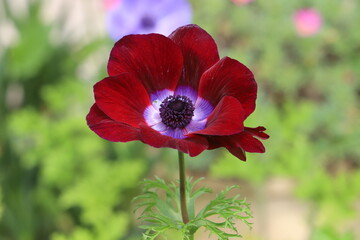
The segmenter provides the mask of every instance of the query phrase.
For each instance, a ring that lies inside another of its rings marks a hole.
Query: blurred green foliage
[[[81,64],[94,54],[99,48],[106,46],[111,49],[111,41],[100,39],[86,44],[66,43],[56,43],[51,40],[50,30],[57,26],[49,26],[39,19],[40,2],[30,3],[28,15],[19,17],[12,15],[8,5],[4,2],[9,17],[15,24],[19,33],[19,41],[5,50],[0,60],[3,64],[1,74],[1,112],[1,116],[0,171],[1,194],[0,199],[0,239],[9,240],[51,239],[55,240],[68,239],[100,239],[109,240],[127,236],[132,224],[130,206],[129,202],[136,193],[138,182],[146,172],[147,166],[142,157],[146,155],[136,144],[131,144],[127,147],[108,143],[89,131],[85,121],[85,116],[91,105],[93,83],[102,77],[100,72],[92,79],[83,80],[78,73]],[[13,103],[8,97],[11,90],[11,94],[23,98],[19,103]],[[105,59],[97,62],[105,69]]]
[[[248,162],[242,163],[224,151],[209,151],[190,161],[189,165],[194,172],[210,170],[212,177],[243,179],[260,189],[270,177],[281,176],[293,179],[296,183],[295,193],[298,198],[312,203],[314,228],[312,240],[356,239],[351,231],[345,234],[342,230],[350,219],[357,217],[354,207],[360,196],[360,122],[360,33],[358,29],[360,4],[358,0],[274,1],[256,0],[248,5],[236,6],[229,0],[192,0],[194,22],[210,32],[218,43],[221,56],[228,56],[238,59],[254,71],[259,87],[258,108],[245,124],[250,127],[265,125],[271,138],[265,142],[267,154],[248,154]],[[9,46],[1,46],[0,57],[0,239],[9,240],[49,239],[54,240],[88,240],[137,239],[140,234],[133,225],[130,201],[138,193],[138,183],[151,169],[154,163],[176,169],[176,162],[163,160],[176,158],[174,151],[165,150],[157,151],[136,143],[121,144],[108,142],[99,138],[86,127],[85,116],[92,103],[92,85],[105,76],[107,55],[113,43],[102,38],[81,42],[53,41],[53,29],[61,31],[61,26],[45,23],[40,17],[41,1],[30,1],[26,14],[19,16],[9,6],[10,0],[2,0],[0,21],[9,21],[15,26],[19,39]],[[324,25],[317,35],[306,38],[298,37],[293,27],[292,16],[296,10],[303,7],[315,7],[322,14]],[[94,74],[84,77],[84,64],[95,57],[97,62],[92,66]],[[164,172],[173,178],[172,171]]]
[[[359,1],[315,1],[311,3],[304,1],[290,2],[278,1],[256,1],[250,5],[230,11],[228,6],[215,1],[208,4],[201,14],[209,19],[220,19],[217,23],[221,28],[215,24],[209,28],[221,43],[220,52],[240,60],[255,70],[260,90],[257,111],[246,121],[246,126],[255,127],[259,125],[266,126],[271,137],[265,144],[268,153],[262,155],[248,154],[249,159],[246,164],[240,163],[230,154],[226,154],[211,166],[211,173],[215,176],[225,178],[240,178],[253,183],[256,188],[262,188],[267,179],[276,176],[282,176],[296,180],[295,192],[297,196],[314,204],[312,220],[319,227],[335,228],[331,234],[314,234],[312,239],[354,239],[349,237],[341,238],[341,229],[346,227],[349,219],[360,218],[355,208],[360,196],[359,176],[360,156],[359,148],[360,144],[360,80],[359,61],[360,47],[359,42],[360,36],[358,31],[351,30],[356,28],[356,22],[360,21],[360,16],[356,13],[360,7]],[[324,25],[320,32],[315,36],[303,38],[297,36],[291,18],[295,11],[302,7],[314,7],[322,14]],[[198,22],[204,23],[199,17]]]
[[[0,187],[0,220],[1,220],[3,212],[2,197],[2,192]]]

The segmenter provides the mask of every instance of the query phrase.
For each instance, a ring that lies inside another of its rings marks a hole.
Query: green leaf
[[[252,226],[247,220],[252,217],[250,208],[245,199],[239,199],[239,194],[229,198],[225,196],[232,190],[239,188],[238,186],[234,186],[228,187],[217,195],[215,199],[210,201],[198,214],[195,214],[195,202],[201,195],[212,192],[211,188],[201,187],[194,191],[194,186],[203,179],[198,179],[194,181],[190,178],[186,183],[186,190],[189,215],[190,221],[186,224],[183,223],[181,213],[179,209],[179,191],[178,184],[172,183],[167,185],[165,181],[156,177],[155,180],[144,180],[144,193],[133,200],[135,204],[134,211],[142,211],[139,219],[142,225],[140,227],[146,230],[142,239],[155,239],[159,236],[166,236],[166,232],[173,230],[181,233],[184,239],[192,239],[191,237],[201,226],[210,232],[210,235],[216,235],[219,239],[224,240],[236,237],[241,237],[235,226],[237,220],[244,222],[247,226]],[[219,221],[215,222],[208,218],[216,216]]]

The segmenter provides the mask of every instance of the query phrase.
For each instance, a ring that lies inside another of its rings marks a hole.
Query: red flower
[[[197,25],[187,25],[176,30],[168,37],[158,34],[136,35],[129,35],[124,37],[116,43],[111,52],[108,64],[108,77],[95,84],[94,88],[95,102],[87,116],[87,122],[90,128],[102,138],[115,142],[124,142],[139,140],[156,148],[167,147],[177,149],[192,156],[196,156],[206,149],[225,147],[234,155],[242,160],[246,160],[244,151],[251,152],[264,152],[265,148],[257,138],[268,139],[268,135],[264,133],[265,127],[249,128],[243,126],[244,120],[254,111],[257,92],[257,86],[252,73],[248,68],[236,60],[226,57],[219,59],[217,47],[212,37]]]

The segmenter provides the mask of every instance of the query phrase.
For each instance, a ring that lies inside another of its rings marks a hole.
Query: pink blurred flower
[[[255,0],[230,0],[237,5],[244,5],[254,1]]]
[[[295,27],[296,30],[299,36],[306,37],[314,35],[319,32],[319,31],[322,26],[322,19],[321,15],[317,10],[310,8],[304,8],[306,9],[301,9],[295,12],[293,19]]]
[[[103,0],[103,5],[106,10],[110,10],[115,8],[120,4],[122,0]]]

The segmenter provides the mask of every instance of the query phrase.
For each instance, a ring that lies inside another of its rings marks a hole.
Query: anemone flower
[[[224,147],[239,159],[245,160],[245,151],[262,153],[266,150],[263,145],[257,138],[265,139],[269,137],[264,131],[265,127],[249,128],[244,126],[244,120],[254,111],[257,94],[257,86],[252,72],[244,65],[236,60],[226,57],[220,59],[215,41],[208,33],[196,25],[187,25],[177,29],[168,37],[159,34],[129,35],[124,37],[116,43],[111,51],[107,69],[109,76],[94,85],[95,104],[91,108],[87,118],[88,126],[102,138],[115,142],[126,142],[136,140],[157,148],[166,147],[177,149],[191,156],[195,156],[206,150]]]
[[[322,24],[322,19],[321,15],[317,10],[310,8],[304,8],[306,9],[301,9],[297,11],[294,15],[293,19],[296,31],[297,32],[299,36],[306,37],[314,35],[320,31]]]
[[[187,0],[122,0],[115,7],[107,10],[107,27],[110,37],[116,41],[122,37],[129,34],[138,34],[157,33],[167,35],[171,33],[176,28],[191,23],[192,11],[191,7]]]

